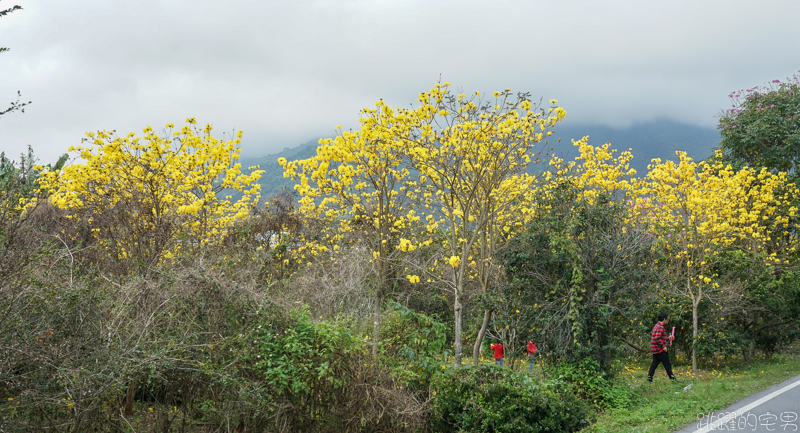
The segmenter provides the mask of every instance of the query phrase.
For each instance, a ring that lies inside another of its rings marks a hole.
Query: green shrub
[[[485,432],[507,433],[516,432],[573,432],[586,426],[586,405],[577,399],[560,382],[541,382],[530,375],[491,365],[482,365],[476,368],[465,368],[447,369],[433,379],[434,398],[430,418],[430,425],[434,431]]]
[[[394,432],[422,428],[427,405],[396,380],[392,372],[370,354],[369,346],[363,338],[353,333],[347,321],[322,321],[315,323],[309,317],[307,309],[294,310],[287,313],[279,308],[271,308],[263,312],[248,339],[241,342],[243,369],[252,366],[243,376],[250,377],[253,384],[261,384],[259,415],[270,420],[276,430],[311,432]],[[236,346],[227,350],[236,352]]]
[[[445,325],[426,315],[417,312],[395,302],[391,302],[392,310],[385,313],[381,325],[381,353],[385,364],[393,367],[394,374],[409,386],[426,393],[431,377],[441,370],[445,355],[450,352]]]
[[[572,388],[574,394],[588,403],[600,408],[606,407],[617,408],[623,408],[629,406],[635,397],[634,392],[622,383],[616,383],[607,378],[597,361],[590,359],[584,359],[583,361],[572,363],[565,362],[554,365],[552,375]]]

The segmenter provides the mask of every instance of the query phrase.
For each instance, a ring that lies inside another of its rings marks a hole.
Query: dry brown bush
[[[373,313],[374,298],[370,293],[370,285],[372,273],[370,261],[372,257],[371,252],[365,248],[355,247],[322,257],[310,266],[302,267],[287,281],[269,294],[272,301],[287,308],[295,308],[300,305],[307,305],[314,317],[328,319],[344,316],[365,318]]]
[[[386,432],[407,431],[412,432],[425,430],[430,406],[430,400],[424,400],[416,393],[397,381],[387,369],[383,367],[368,352],[348,359],[340,372],[348,385],[339,390],[338,403],[330,408],[330,418],[340,420],[337,428],[322,428],[318,431],[341,432]]]
[[[285,432],[303,424],[303,431],[414,431],[425,426],[428,404],[399,381],[366,350],[337,354],[332,370],[347,386],[328,389],[320,382],[320,390],[333,404],[320,406],[326,421],[312,422],[282,396],[285,390],[265,388],[263,373],[255,370],[238,353],[249,349],[246,337],[267,310],[282,312],[297,307],[294,300],[281,301],[278,291],[266,291],[260,275],[260,259],[245,254],[220,256],[219,251],[180,260],[146,277],[125,277],[106,275],[93,268],[80,268],[81,260],[68,260],[84,252],[64,247],[50,252],[41,265],[27,269],[26,284],[4,285],[0,294],[0,310],[6,313],[0,320],[0,394],[13,400],[13,407],[0,413],[0,431],[136,431],[191,432],[232,431]],[[369,302],[364,275],[369,260],[364,253],[360,260],[343,261],[301,274],[286,287],[294,295],[301,294],[320,312],[329,316],[358,312],[358,302]],[[324,291],[300,291],[307,284],[320,284]],[[369,316],[371,305],[365,304],[362,311]]]
[[[149,399],[162,405],[180,406],[191,412],[195,399],[216,391],[212,385],[214,378],[202,370],[201,362],[207,349],[244,325],[257,311],[263,296],[251,286],[238,283],[206,261],[175,268],[154,278],[116,281],[98,274],[78,274],[71,261],[59,260],[63,252],[57,251],[50,267],[40,266],[29,271],[28,284],[4,284],[0,290],[0,310],[6,313],[0,321],[0,393],[14,399],[15,406],[0,419],[0,429],[17,430],[84,431],[99,425],[123,426],[129,422],[134,403]]]

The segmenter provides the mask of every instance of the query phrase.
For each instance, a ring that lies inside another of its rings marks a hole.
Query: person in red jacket
[[[648,374],[647,381],[652,382],[654,373],[659,363],[663,364],[669,378],[674,382],[678,382],[676,378],[673,374],[667,349],[668,335],[664,327],[668,322],[667,314],[662,312],[658,316],[658,320],[652,331],[651,338],[651,351],[653,358]]]
[[[503,367],[504,348],[500,341],[496,340],[495,344],[491,345],[490,349],[494,351],[495,364]]]
[[[529,371],[532,371],[536,353],[538,350],[537,346],[534,342],[530,341],[529,340],[526,347],[528,355],[529,361]]]

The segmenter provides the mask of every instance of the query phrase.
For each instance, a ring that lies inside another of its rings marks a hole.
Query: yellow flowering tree
[[[698,311],[700,303],[715,291],[723,290],[711,269],[722,257],[721,253],[738,241],[747,241],[756,247],[776,234],[788,231],[789,215],[781,215],[781,209],[796,196],[796,189],[787,184],[786,173],[772,174],[765,169],[755,170],[747,167],[736,171],[720,162],[719,156],[711,162],[696,163],[683,152],[677,152],[678,162],[655,160],[639,191],[641,195],[637,198],[636,211],[648,222],[656,235],[660,237],[662,246],[670,251],[674,273],[683,280],[674,287],[675,292],[691,300],[692,310],[693,342],[696,342],[699,331]],[[692,369],[697,372],[697,357],[693,343],[692,354]]]
[[[419,219],[412,210],[406,209],[409,192],[418,186],[408,169],[402,165],[402,156],[394,141],[373,133],[369,130],[355,131],[340,131],[335,138],[321,139],[316,155],[305,160],[287,161],[282,157],[278,161],[285,170],[284,175],[297,181],[295,188],[301,195],[301,213],[326,221],[325,230],[321,237],[335,249],[351,234],[358,233],[363,243],[372,250],[375,281],[373,352],[377,351],[380,335],[381,309],[393,259],[399,249],[406,250],[415,248],[406,240],[401,241],[399,235],[408,223]],[[312,254],[312,248],[297,251],[302,254]],[[329,248],[319,244],[316,248]]]
[[[509,89],[486,98],[477,93],[469,96],[452,92],[448,83],[438,83],[428,92],[420,93],[417,107],[392,109],[381,100],[374,109],[363,110],[362,134],[376,140],[393,143],[400,149],[407,167],[414,169],[420,178],[414,188],[404,192],[408,197],[413,198],[420,213],[424,213],[428,239],[422,242],[430,243],[434,239],[441,244],[440,258],[432,266],[420,271],[445,283],[452,294],[455,320],[454,363],[460,365],[462,358],[462,320],[464,296],[468,281],[480,282],[478,274],[469,275],[470,266],[478,272],[487,267],[496,226],[506,219],[521,215],[514,207],[524,206],[523,193],[533,184],[534,178],[526,173],[528,165],[535,160],[549,129],[564,117],[565,110],[554,105],[547,109],[538,109],[529,99],[527,94],[512,94]],[[483,247],[484,257],[477,257],[476,252]],[[416,281],[419,276],[411,275],[408,281]],[[485,314],[483,331],[489,315],[488,310]],[[481,331],[475,347],[480,347]]]
[[[179,249],[200,246],[219,241],[233,222],[246,216],[259,197],[259,186],[256,182],[263,171],[253,170],[249,175],[242,174],[239,160],[241,130],[228,140],[214,138],[211,125],[199,128],[191,117],[180,130],[169,123],[161,136],[150,127],[143,129],[143,138],[131,133],[119,137],[112,131],[89,132],[83,142],[89,144],[71,148],[69,152],[77,152],[79,160],[58,171],[43,170],[40,186],[54,192],[50,199],[57,207],[71,211],[73,218],[81,217],[90,231],[90,236],[125,271],[133,261],[137,266],[146,268],[174,255]],[[239,191],[244,195],[234,202],[230,196],[220,197],[224,190]],[[179,234],[183,242],[175,242]]]

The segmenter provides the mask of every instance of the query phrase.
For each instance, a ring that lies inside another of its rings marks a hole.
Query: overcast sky
[[[216,132],[244,130],[243,148],[247,156],[263,155],[334,133],[335,126],[356,127],[359,110],[383,97],[393,105],[406,105],[441,78],[464,90],[488,92],[509,87],[548,100],[555,97],[566,110],[569,124],[599,124],[620,127],[661,117],[714,128],[714,114],[729,105],[728,93],[794,75],[800,68],[800,1],[640,1],[435,1],[365,0],[361,1],[51,0],[0,0],[0,10],[19,4],[25,9],[0,18],[0,46],[12,48],[0,56],[0,112],[22,91],[23,99],[34,101],[25,111],[0,116],[0,150],[16,158],[29,144],[45,163],[79,142],[86,131],[101,129],[140,133],[147,124],[159,130],[167,123],[181,124],[187,116],[213,124]]]

